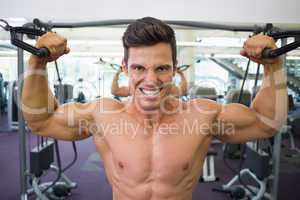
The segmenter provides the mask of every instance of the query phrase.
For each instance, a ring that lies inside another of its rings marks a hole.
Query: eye
[[[169,71],[170,67],[168,66],[161,66],[156,69],[158,72],[165,72]]]
[[[140,72],[144,71],[145,68],[142,66],[136,66],[135,65],[134,70]]]

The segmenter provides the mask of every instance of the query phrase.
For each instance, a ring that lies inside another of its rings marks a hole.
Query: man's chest
[[[142,182],[152,180],[160,180],[164,181],[175,182],[185,175],[192,171],[196,164],[202,160],[208,148],[210,142],[210,138],[204,125],[201,131],[197,126],[201,126],[200,122],[191,123],[188,119],[174,122],[165,122],[156,127],[147,126],[120,119],[112,123],[105,123],[104,138],[105,142],[108,147],[110,156],[109,159],[110,166],[119,177],[129,177],[138,182]]]

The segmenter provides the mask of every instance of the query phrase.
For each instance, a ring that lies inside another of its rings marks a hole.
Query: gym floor
[[[88,139],[83,141],[77,142],[78,155],[78,159],[74,166],[67,171],[66,174],[71,180],[77,182],[78,187],[72,191],[72,196],[69,198],[73,200],[92,199],[99,199],[108,200],[112,199],[111,188],[107,182],[101,159],[96,152],[92,139]],[[19,141],[17,132],[8,132],[7,119],[5,116],[0,116],[0,191],[0,199],[7,200],[14,200],[19,199],[18,195],[20,186],[19,181]],[[278,197],[279,200],[299,200],[300,198],[299,182],[300,178],[300,156],[297,160],[287,158],[285,154],[288,144],[285,144],[282,149]],[[219,200],[230,199],[230,197],[224,194],[212,192],[212,188],[220,187],[224,183],[228,182],[234,175],[224,164],[222,160],[222,151],[221,144],[216,144],[214,148],[219,152],[215,160],[216,170],[216,174],[221,180],[217,182],[207,183],[200,183],[195,190],[193,194],[193,199],[203,199],[205,200],[210,199]],[[72,160],[73,156],[72,146],[70,142],[59,142],[59,143],[63,164],[67,164]],[[32,148],[36,145],[35,135],[30,135],[29,144]],[[45,181],[52,180],[56,177],[55,174],[50,174],[42,180]],[[296,143],[299,148],[300,138],[296,138]],[[232,161],[233,166],[237,166],[238,161]]]

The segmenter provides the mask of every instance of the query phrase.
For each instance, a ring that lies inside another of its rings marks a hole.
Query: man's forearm
[[[41,121],[47,119],[53,112],[57,107],[57,102],[50,89],[49,90],[47,75],[46,66],[46,62],[37,62],[31,58],[28,63],[28,68],[25,74],[22,95],[22,108],[24,116],[28,123],[32,122]]]
[[[280,62],[272,65],[264,66],[264,74],[262,83],[261,87],[254,100],[252,104],[252,108],[257,112],[257,116],[263,123],[267,131],[278,130],[285,121],[287,116],[287,107],[288,109],[287,100],[287,86],[285,73]]]
[[[178,71],[177,73],[179,74],[180,78],[179,91],[180,89],[179,93],[180,92],[179,96],[186,96],[187,94],[187,82],[184,75],[182,71]]]
[[[119,83],[118,85],[119,76],[119,72],[117,72],[114,77],[112,82],[111,91],[112,94],[118,96],[116,94],[119,89]]]
[[[186,96],[187,94],[187,82],[185,77],[183,73],[181,75],[180,73],[181,79],[180,85],[181,93],[182,95],[180,96]]]

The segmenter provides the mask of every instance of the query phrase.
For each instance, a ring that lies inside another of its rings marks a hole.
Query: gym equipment
[[[4,81],[3,84],[3,103],[2,101],[3,105],[2,104],[3,108],[2,110],[5,112],[3,113],[7,113],[8,107],[8,89],[9,83],[8,81]]]
[[[300,156],[300,150],[297,146],[296,148],[294,137],[298,135],[297,134],[299,135],[300,129],[300,119],[299,110],[297,111],[296,109],[293,113],[293,108],[292,110],[289,114],[287,122],[287,126],[285,126],[285,130],[282,132],[286,134],[289,139],[290,146],[288,152],[286,152],[286,156],[289,157],[295,157]],[[292,108],[290,107],[294,108],[295,107],[291,105],[288,107]],[[289,99],[289,103],[290,102],[294,99]]]
[[[18,123],[19,125],[18,118],[18,107],[17,103],[18,93],[18,88],[17,81],[11,81],[8,87],[9,88],[8,93],[8,124],[9,130],[17,130],[18,128]]]
[[[55,96],[57,99],[61,98],[63,103],[67,103],[68,102],[73,101],[73,85],[68,84],[64,84],[60,85],[61,84],[55,84],[54,86],[54,90]]]
[[[59,181],[51,182],[44,183],[40,183],[40,177],[34,176],[31,178],[31,182],[32,188],[27,190],[27,194],[30,195],[36,194],[37,200],[47,200],[51,199],[56,200],[62,200],[66,198],[71,195],[71,189],[77,188],[77,184],[71,181],[67,176],[62,173],[60,179],[61,179],[60,183]],[[55,173],[59,173],[59,168],[54,165],[50,165],[50,170],[54,171]]]
[[[1,27],[7,31],[9,31],[11,36],[11,43],[16,46],[29,52],[37,56],[43,57],[47,57],[50,53],[48,49],[46,48],[37,48],[22,41],[22,39],[18,38],[18,35],[16,34],[26,34],[30,36],[31,38],[35,36],[40,36],[46,33],[47,32],[37,29],[33,28],[29,28],[25,25],[22,27],[13,27],[8,24],[5,20],[0,19],[0,23],[1,22],[5,24],[5,26],[0,26]]]
[[[209,149],[209,150],[206,157],[204,161],[203,168],[202,177],[200,179],[201,182],[211,182],[218,181],[219,179],[215,174],[215,168],[214,159],[217,154],[217,152],[213,149]]]
[[[109,61],[102,60],[104,59],[100,57],[99,59],[100,60],[94,63],[95,64],[101,64],[110,66],[113,70],[117,71],[120,70],[121,66],[121,65],[116,64],[108,62]]]
[[[35,55],[44,57],[49,55],[50,51],[46,48],[37,48],[30,45],[17,38],[17,33],[22,34],[26,34],[31,36],[40,36],[44,34],[44,31],[27,27],[32,27],[36,26],[42,29],[48,30],[52,30],[54,28],[70,28],[91,27],[95,27],[113,25],[120,25],[129,24],[135,20],[112,20],[100,21],[77,23],[51,23],[53,22],[45,23],[38,19],[34,19],[32,24],[29,23],[22,27],[13,27],[8,24],[4,19],[0,19],[1,22],[5,24],[0,26],[7,31],[10,31],[11,35],[11,43],[16,46],[26,50]],[[254,32],[255,34],[263,32],[268,32],[268,35],[276,39],[280,39],[290,37],[296,37],[300,36],[300,31],[296,30],[291,30],[283,32],[279,32],[277,27],[273,27],[271,23],[267,23],[265,27],[253,26],[229,26],[221,24],[215,24],[199,22],[189,21],[177,21],[167,20],[165,22],[171,25],[175,25],[199,28],[214,29],[232,31],[250,32]],[[263,57],[268,58],[273,58],[279,56],[297,48],[300,46],[300,41],[296,41],[292,43],[277,49],[276,50],[266,49],[262,52]]]
[[[239,102],[240,95],[240,91],[236,89],[232,90],[229,90],[226,96],[225,97],[225,102],[228,103],[238,103],[238,102],[244,105],[249,107],[251,103],[251,92],[247,90],[244,90],[241,96],[241,101]]]
[[[75,99],[76,102],[85,103],[87,101],[84,93],[83,92],[83,87],[84,89],[83,84],[83,79],[81,78],[78,80],[79,84],[80,84],[78,89],[79,89],[77,96]]]
[[[217,94],[217,93],[215,88],[211,88],[198,86],[195,86],[191,88],[189,92],[189,95],[191,99],[198,98],[205,98],[216,101],[218,97]]]
[[[231,103],[240,103],[247,106],[249,107],[251,102],[251,95],[250,91],[244,89],[241,95],[240,90],[234,89],[228,91],[226,96],[225,97],[225,102],[226,104]],[[227,158],[234,159],[238,159],[241,157],[242,151],[241,144],[227,144],[225,145],[224,146],[224,156]],[[240,98],[240,102],[239,101]]]
[[[202,175],[200,179],[201,182],[213,182],[218,180],[218,179],[215,174],[215,168],[214,159],[216,155],[217,157],[217,153],[212,147],[210,148],[209,149],[207,155],[204,161]],[[194,87],[191,88],[190,91],[189,95],[190,99],[201,98],[205,98],[210,99],[216,101],[217,99],[217,94],[215,88],[210,88],[194,86]]]
[[[38,148],[38,153],[44,156],[49,158],[47,159],[43,158],[41,162],[42,166],[47,165],[41,170],[50,169],[57,171],[57,176],[55,180],[51,182],[41,183],[39,179],[42,174],[33,176],[32,181],[32,191],[30,190],[27,192],[30,194],[34,193],[37,197],[37,199],[41,199],[45,200],[52,199],[56,199],[61,200],[66,198],[71,195],[71,189],[75,189],[78,185],[74,182],[72,182],[65,176],[64,172],[72,166],[76,162],[77,158],[77,152],[76,145],[74,141],[72,143],[74,154],[74,159],[64,168],[62,168],[59,150],[58,141],[54,140],[55,151],[57,160],[57,166],[53,165],[49,166],[51,164],[51,160],[53,160],[53,155],[52,157],[53,151],[52,144],[48,145],[40,151]],[[58,79],[58,84],[56,88],[55,94],[57,97],[60,103],[67,103],[73,96],[73,87],[67,84],[63,85],[58,68],[57,61],[55,61],[55,67]],[[41,137],[42,143],[43,145],[43,137]],[[39,148],[39,141],[38,146]]]
[[[229,194],[232,199],[236,200],[240,199],[244,199],[246,197],[246,193],[244,189],[242,187],[238,186],[236,186],[226,189],[213,188],[212,191],[215,192],[219,192]]]
[[[72,162],[62,169],[58,144],[57,140],[49,141],[47,138],[44,143],[44,138],[38,135],[38,145],[30,151],[30,181],[32,188],[27,190],[28,195],[35,195],[37,199],[47,200],[49,199],[62,200],[66,198],[71,195],[71,189],[75,189],[77,186],[77,184],[68,179],[64,172],[72,166],[76,162],[77,158],[77,152],[75,142],[72,142],[74,153],[74,158]],[[59,84],[54,86],[55,90],[55,95],[60,103],[66,103],[72,100],[73,94],[73,85],[63,84],[59,74],[58,67],[55,60],[55,65]],[[54,181],[41,183],[42,175],[46,174],[50,169],[57,173],[57,177]],[[53,165],[54,159],[54,149],[57,160],[57,166]],[[41,137],[42,143],[39,142],[39,138]]]
[[[55,149],[52,144],[41,142],[46,146],[42,147],[38,146],[30,152],[30,171],[28,168],[26,150],[27,140],[25,130],[25,123],[21,111],[18,107],[22,85],[20,82],[13,82],[10,92],[12,90],[10,97],[11,106],[10,107],[12,114],[10,118],[12,122],[15,118],[17,116],[17,125],[20,137],[20,156],[21,192],[21,199],[27,199],[29,194],[35,194],[38,199],[48,200],[49,199],[63,199],[70,194],[70,189],[76,188],[77,184],[70,181],[63,173],[63,172],[71,167],[75,162],[77,158],[77,153],[75,144],[73,141],[73,147],[75,155],[73,161],[62,170],[59,153],[58,144],[56,140],[54,140]],[[37,56],[45,56],[49,55],[49,51],[46,48],[38,49],[22,41],[23,37],[23,34],[28,34],[32,36],[40,36],[45,33],[43,31],[25,27],[10,27],[7,22],[5,27],[1,26],[6,30],[10,31],[11,35],[11,43],[19,47],[18,52],[18,73],[19,81],[24,68],[23,59],[23,48]],[[40,177],[48,168],[53,169],[57,172],[57,178],[52,182],[44,183],[40,184]],[[50,166],[53,160],[53,148],[56,152],[57,162],[58,166],[52,165]],[[61,81],[57,67],[57,63],[55,61],[60,87],[61,85]],[[28,190],[28,183],[32,184],[32,188]],[[19,115],[15,115],[16,111]],[[62,183],[58,181],[62,179]],[[61,94],[60,90],[58,94]]]
[[[283,132],[283,136],[282,134],[283,139],[289,139],[289,145],[290,145],[288,149],[285,153],[285,156],[288,157],[296,157],[300,156],[300,149],[297,147],[296,147],[294,138],[300,130],[300,125],[299,127],[300,121],[300,115],[299,108],[296,108],[295,104],[294,103],[294,99],[292,95],[290,93],[288,96],[289,113],[288,114],[287,125],[284,127]]]
[[[36,177],[40,177],[44,171],[49,169],[52,162],[53,164],[54,160],[54,143],[51,141],[45,141],[30,151],[30,173],[34,175]]]
[[[251,199],[261,199],[265,197],[269,199],[274,198],[272,199],[277,199],[278,180],[279,174],[280,145],[281,137],[282,130],[275,137],[273,147],[274,147],[273,152],[273,166],[272,164],[273,169],[272,171],[274,175],[272,182],[271,194],[266,193],[266,187],[267,177],[263,180],[259,180],[256,175],[247,169],[242,170],[242,165],[244,160],[243,156],[246,149],[246,146],[241,146],[243,147],[241,155],[240,167],[238,172],[236,172],[237,174],[227,185],[223,185],[223,189],[228,190],[238,180],[242,185],[247,193],[247,196],[251,197]],[[246,173],[248,174],[261,186],[258,188],[250,185],[246,185],[242,180],[242,175]],[[247,66],[240,91],[238,102],[242,102],[242,98],[244,90],[244,86],[248,73],[250,62],[249,58]],[[264,58],[273,58],[277,56],[282,55],[283,51],[279,51],[275,54],[271,55],[273,51],[269,49],[265,49],[262,53]],[[260,66],[258,63],[256,77],[255,79],[254,88],[257,88],[258,75]],[[273,25],[267,24],[266,29],[263,33],[268,32],[269,34],[271,30]],[[225,156],[223,156],[224,162],[232,171],[236,171],[230,167],[226,161]],[[286,45],[286,39],[282,39],[282,46]],[[259,147],[255,147],[258,154]],[[270,53],[265,53],[266,50]],[[260,142],[255,143],[258,145]],[[226,145],[225,150],[226,152]]]
[[[214,29],[230,31],[253,32],[258,33],[266,31],[266,27],[252,26],[232,26],[221,24],[217,24],[205,23],[190,21],[164,21],[167,23],[173,25],[189,27],[197,28]],[[45,23],[37,19],[36,18],[33,22],[34,25],[42,29],[49,30],[53,28],[72,28],[91,27],[95,27],[116,25],[120,25],[129,24],[135,20],[112,20],[100,21],[77,23]],[[21,191],[20,196],[21,199],[27,199],[27,178],[25,173],[26,171],[26,145],[27,141],[25,135],[25,128],[24,121],[22,115],[21,110],[18,110],[19,129],[20,143],[20,183],[20,187]],[[33,54],[37,55],[46,55],[47,50],[43,49],[45,50],[30,48],[33,46],[27,46],[22,43],[18,43],[14,42],[15,45],[19,47],[18,50],[18,72],[19,78],[23,72],[24,63],[23,62],[23,49],[26,49],[28,51],[32,51]],[[12,29],[4,20],[0,20],[6,25],[0,25],[3,28],[8,31],[12,30],[16,33],[17,29]],[[274,189],[273,196],[275,200],[277,196],[277,189],[278,179],[274,181]],[[18,39],[18,41],[22,41],[22,35],[27,33],[24,31],[20,31],[16,36]],[[275,137],[275,145],[280,145],[281,136],[279,135]],[[277,157],[280,153],[280,149],[277,149],[276,153]],[[278,177],[278,170],[277,171],[274,176]],[[18,88],[19,94],[22,88]],[[15,35],[11,34],[12,39]],[[276,164],[277,168],[279,163]]]
[[[5,99],[6,97],[4,91],[4,82],[2,73],[0,71],[0,114],[3,114],[5,110]]]
[[[219,192],[226,192],[233,191],[237,188],[239,188],[239,194],[243,193],[243,195],[232,196],[232,198],[237,199],[241,199],[247,197],[253,200],[257,200],[265,198],[266,199],[272,199],[270,194],[266,192],[268,180],[272,179],[271,175],[270,164],[271,156],[267,153],[260,149],[258,150],[254,143],[246,143],[246,149],[245,153],[246,157],[244,165],[244,169],[240,170],[238,175],[234,176],[228,183],[222,186],[222,189],[216,189],[212,191]],[[258,187],[252,185],[233,185],[240,179],[239,176],[249,175]],[[245,192],[241,192],[242,189]]]
[[[293,42],[282,47],[274,50],[270,49],[266,49],[262,52],[262,56],[265,58],[274,58],[282,55],[299,47],[300,47],[300,41],[297,41],[298,40],[297,39],[300,35],[300,31],[289,31],[279,32],[275,32],[271,30],[273,28],[272,25],[273,24],[269,24],[269,31],[268,35],[276,40],[279,39],[285,39],[291,37],[292,37],[296,38],[296,41]]]

